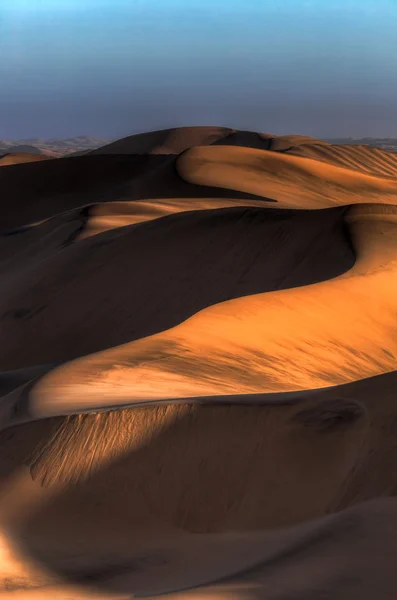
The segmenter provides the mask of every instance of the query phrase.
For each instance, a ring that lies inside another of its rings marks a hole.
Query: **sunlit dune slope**
[[[44,155],[39,154],[21,153],[11,152],[13,153],[8,153],[0,156],[0,167],[5,166],[14,165],[33,162],[37,162],[47,160],[52,157]]]
[[[304,144],[299,146],[295,146],[286,151],[289,154],[310,158],[333,165],[351,169],[376,176],[397,178],[397,155],[377,148],[366,146],[348,146],[326,145],[321,145],[317,144]]]
[[[346,168],[331,165],[312,159],[248,148],[226,147],[212,147],[191,148],[177,160],[177,169],[180,176],[191,183],[202,185],[225,187],[226,184],[230,189],[264,196],[277,201],[280,207],[315,209],[343,204],[370,203],[386,203],[395,204],[397,200],[397,179],[377,177]]]

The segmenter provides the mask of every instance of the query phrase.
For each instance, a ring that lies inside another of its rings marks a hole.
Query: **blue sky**
[[[397,0],[144,0],[0,0],[0,138],[59,137],[77,135],[120,137],[136,132],[174,126],[207,124],[278,133],[301,133],[318,137],[337,136],[397,136]]]

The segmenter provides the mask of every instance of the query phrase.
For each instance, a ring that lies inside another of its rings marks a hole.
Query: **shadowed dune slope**
[[[270,136],[268,138],[257,133],[248,131],[237,131],[231,133],[220,139],[212,143],[211,145],[218,145],[239,146],[266,150],[270,150],[273,142],[274,138]]]
[[[343,148],[301,136],[280,136],[215,127],[171,129],[125,138],[84,156],[4,166],[0,176],[0,597],[33,600],[153,597],[166,593],[173,597],[293,600],[394,598],[397,585],[395,568],[397,425],[397,181],[395,157],[375,149]]]
[[[140,177],[145,171],[158,165],[164,158],[147,156],[133,157],[121,156],[97,157],[85,156],[83,157],[65,158],[37,163],[11,166],[0,170],[0,189],[2,193],[0,211],[0,225],[2,230],[42,220],[79,206],[84,206],[92,200],[107,201],[119,197],[120,188],[135,177]]]
[[[364,559],[357,536],[368,535],[372,543],[376,530],[384,541],[386,554],[394,548],[376,517],[373,530],[370,504],[329,518],[324,515],[396,492],[395,470],[397,446],[394,435],[397,414],[394,399],[396,372],[303,396],[290,402],[268,405],[266,395],[258,406],[209,406],[187,405],[127,409],[104,414],[42,420],[13,428],[1,434],[3,461],[1,475],[9,490],[1,499],[2,515],[14,529],[14,541],[23,553],[47,568],[46,574],[60,575],[71,584],[89,585],[110,592],[166,592],[213,582],[247,572],[249,582],[250,568],[268,560],[269,577],[275,568],[288,573],[289,557],[305,568],[301,576],[308,586],[319,582],[326,587],[335,568],[334,552],[350,553],[352,543],[357,542],[357,565]],[[388,515],[390,531],[394,531],[393,502],[389,500],[375,513]],[[190,566],[182,567],[178,554],[192,551],[197,543],[197,560],[189,559]],[[314,578],[316,553],[323,548],[320,580]],[[350,589],[351,582],[340,581],[340,590]],[[247,532],[235,539],[228,531]],[[304,523],[320,516],[318,523]],[[137,573],[137,559],[144,560]],[[9,478],[12,472],[20,473],[18,478]]]
[[[57,567],[62,576],[53,576],[36,565],[24,572],[13,569],[15,575],[19,576],[19,587],[10,593],[12,578],[8,579],[8,589],[0,593],[0,598],[24,600],[126,600],[131,597],[162,598],[166,594],[171,600],[207,598],[228,599],[233,598],[279,600],[289,599],[300,600],[327,598],[373,600],[375,593],[378,600],[391,600],[396,583],[394,555],[396,551],[396,500],[388,498],[367,503],[344,512],[278,532],[261,532],[253,535],[235,534],[227,536],[205,535],[195,539],[187,538],[170,541],[166,538],[155,546],[146,543],[140,552],[124,552],[124,561],[113,555],[113,563],[109,563],[109,553],[103,555],[95,562],[77,562],[75,554],[70,556],[68,561]],[[52,563],[56,562],[56,554],[51,554]]]
[[[261,198],[254,195],[217,187],[199,186],[185,181],[179,177],[175,167],[175,157],[160,155],[112,155],[110,156],[86,156],[60,159],[32,164],[14,165],[0,170],[0,189],[2,193],[0,200],[0,233],[8,230],[44,220],[75,208],[85,206],[92,203],[167,198],[213,198],[242,199]],[[261,201],[270,201],[263,197]]]

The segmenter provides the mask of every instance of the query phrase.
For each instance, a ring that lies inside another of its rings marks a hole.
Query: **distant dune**
[[[170,129],[134,135],[121,139],[92,151],[92,154],[178,154],[193,146],[211,144],[221,139],[234,132],[234,130],[218,127],[183,127],[185,128]]]
[[[0,156],[0,166],[6,166],[39,161],[46,160],[51,157],[41,154],[37,153],[21,152],[10,152]]]
[[[0,153],[23,152],[34,154],[41,154],[53,157],[59,157],[72,154],[89,152],[93,149],[106,144],[111,140],[86,136],[79,136],[74,138],[60,139],[50,139],[32,138],[24,140],[0,140]]]
[[[50,159],[42,154],[6,154],[0,158],[0,442],[0,598],[59,599],[154,597],[295,600],[330,598],[388,599],[397,585],[394,562],[397,525],[396,429],[397,323],[397,156],[367,145],[345,146],[296,135],[279,136],[219,127],[185,127],[135,135],[91,149],[92,139],[80,138],[80,155]],[[64,149],[79,139],[64,140]]]

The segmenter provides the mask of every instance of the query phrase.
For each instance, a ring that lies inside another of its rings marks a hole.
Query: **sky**
[[[397,0],[0,0],[0,139],[52,138],[85,135],[114,138],[167,127],[194,125],[214,125],[279,134],[295,133],[319,137],[397,137]]]

